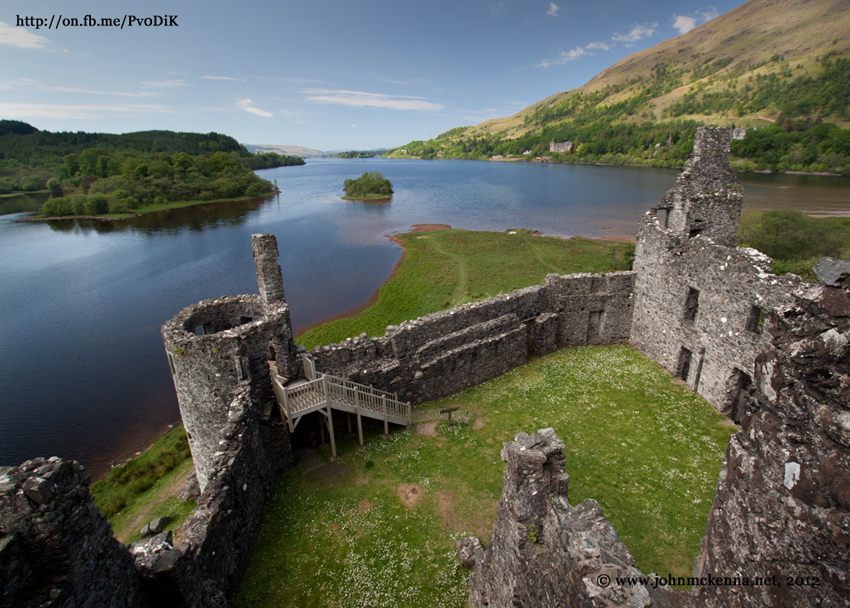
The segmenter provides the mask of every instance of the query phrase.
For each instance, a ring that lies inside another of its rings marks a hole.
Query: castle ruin
[[[850,604],[850,368],[850,295],[844,286],[804,284],[798,277],[771,275],[769,258],[754,250],[734,247],[743,193],[727,162],[732,129],[700,128],[694,141],[694,154],[672,190],[641,219],[634,271],[601,274],[549,275],[545,283],[389,327],[382,338],[362,336],[312,350],[307,360],[319,371],[369,385],[415,403],[452,394],[568,345],[629,343],[681,379],[742,428],[730,440],[694,574],[696,582],[707,577],[774,576],[781,586],[707,585],[696,583],[692,592],[672,591],[663,585],[615,583],[617,577],[640,577],[633,560],[594,501],[569,505],[567,468],[559,439],[549,430],[519,436],[502,451],[507,467],[493,543],[486,551],[471,537],[460,544],[461,560],[471,568],[471,606],[770,606]],[[177,547],[165,533],[130,549],[119,544],[90,499],[87,477],[77,463],[39,459],[0,469],[0,606],[228,606],[245,571],[252,535],[276,474],[292,465],[289,430],[274,393],[273,374],[289,383],[303,379],[302,353],[294,345],[273,235],[253,235],[260,295],[215,298],[186,308],[161,328],[202,493],[195,513],[181,526]],[[540,532],[535,543],[529,537],[530,525]]]

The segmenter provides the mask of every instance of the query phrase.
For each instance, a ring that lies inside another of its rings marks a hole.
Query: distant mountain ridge
[[[318,157],[322,156],[326,153],[320,150],[294,145],[281,145],[263,144],[257,145],[247,144],[243,144],[251,153],[267,153],[271,152],[286,155],[298,156],[303,158],[312,157]]]

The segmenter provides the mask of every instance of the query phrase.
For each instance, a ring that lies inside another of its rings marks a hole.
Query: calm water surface
[[[386,280],[402,251],[384,235],[405,231],[413,224],[440,223],[463,229],[500,230],[521,227],[559,236],[633,236],[640,216],[673,185],[677,171],[583,166],[371,159],[310,161],[306,166],[265,170],[260,175],[277,181],[283,194],[266,200],[205,206],[160,213],[125,222],[15,223],[41,200],[0,199],[0,383],[0,464],[16,464],[38,455],[80,459],[95,475],[134,452],[180,418],[158,328],[185,306],[210,297],[257,292],[249,235],[263,231],[277,235],[287,299],[296,330],[361,304]],[[838,213],[850,211],[850,188],[845,178],[743,175],[747,207],[787,206]],[[366,171],[381,171],[392,180],[396,193],[388,204],[341,201],[341,183]]]

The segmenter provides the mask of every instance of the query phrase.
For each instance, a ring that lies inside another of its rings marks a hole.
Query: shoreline
[[[536,161],[523,158],[507,158],[495,159],[491,158],[479,159],[451,158],[440,157],[432,159],[423,159],[419,157],[410,156],[404,157],[388,156],[383,158],[387,159],[414,160],[466,160],[484,162],[522,162],[540,164],[563,164],[608,167],[627,167],[657,169],[666,169],[680,171],[684,170],[684,165],[671,167],[661,167],[644,164],[626,163],[620,164],[573,161],[558,161],[554,160]],[[832,177],[849,177],[840,173],[796,171],[773,171],[769,169],[759,170],[743,170],[732,168],[734,173],[752,173],[774,175],[810,175]]]
[[[385,237],[399,245],[402,249],[402,254],[400,258],[396,263],[387,279],[366,301],[359,305],[335,315],[304,327],[294,333],[293,338],[297,338],[307,332],[326,323],[344,319],[353,318],[374,304],[377,299],[378,293],[382,287],[394,277],[398,269],[406,257],[406,251],[401,240],[394,235],[386,234]],[[411,226],[412,230],[406,233],[434,231],[433,230],[451,229],[451,226],[446,224],[416,224]]]
[[[388,195],[390,196],[373,197],[365,198],[344,196],[340,198],[343,200],[353,202],[388,202],[392,199],[392,195]]]
[[[408,234],[453,229],[450,224],[413,224],[407,232],[383,235],[391,241],[399,245],[402,249],[402,255],[396,263],[387,279],[365,302],[331,317],[329,317],[304,327],[294,333],[293,339],[297,338],[309,331],[329,322],[352,318],[358,315],[375,303],[380,289],[392,279],[405,258],[406,252],[402,241],[398,238],[396,234]],[[636,237],[622,236],[602,236],[579,237],[598,241],[619,242],[636,242]],[[528,230],[534,236],[547,236],[536,230]],[[568,240],[573,237],[550,236],[549,238]]]
[[[41,217],[33,216],[16,219],[17,223],[57,221],[82,220],[90,220],[106,222],[132,220],[157,212],[224,203],[258,201],[278,195],[281,191],[274,191],[261,196],[241,197],[230,199],[222,199],[207,201],[178,201],[164,204],[155,208],[141,209],[132,214],[115,216],[79,215],[61,216]]]

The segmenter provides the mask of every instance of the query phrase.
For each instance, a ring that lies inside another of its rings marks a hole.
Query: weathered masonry
[[[770,274],[770,259],[755,250],[733,247],[741,200],[740,188],[726,161],[732,129],[699,129],[694,146],[694,155],[672,190],[642,219],[636,251],[634,305],[630,342],[741,425],[741,431],[730,438],[693,577],[672,582],[694,588],[690,593],[672,590],[652,574],[646,583],[623,583],[622,578],[646,579],[594,500],[570,506],[563,444],[549,428],[530,436],[520,433],[501,453],[508,466],[492,544],[485,552],[473,536],[457,543],[463,565],[476,568],[470,577],[470,605],[475,608],[487,606],[662,607],[850,606],[850,281],[840,275],[832,285],[807,285],[794,276],[780,277]]]
[[[0,608],[28,606],[228,607],[246,567],[250,541],[277,472],[293,465],[289,434],[301,412],[326,406],[296,403],[318,372],[341,378],[324,384],[329,425],[332,407],[360,409],[356,383],[366,386],[387,421],[386,403],[419,402],[455,393],[567,345],[629,343],[684,381],[743,428],[730,440],[693,579],[774,576],[781,586],[696,585],[692,593],[617,584],[601,586],[599,576],[640,576],[628,551],[593,500],[571,507],[562,442],[548,429],[505,445],[506,483],[492,544],[485,552],[475,538],[459,546],[464,564],[471,567],[471,606],[744,606],[850,605],[850,294],[841,275],[830,285],[807,285],[794,276],[770,275],[770,260],[758,252],[733,246],[743,193],[727,163],[731,129],[698,129],[692,159],[672,190],[641,220],[634,271],[603,274],[549,275],[545,283],[390,327],[381,338],[362,336],[306,353],[294,346],[274,235],[253,235],[259,295],[221,297],[189,306],[162,327],[162,334],[202,492],[196,510],[173,537],[165,533],[129,549],[119,544],[92,503],[82,466],[57,459],[33,459],[18,467],[0,467]],[[395,423],[411,419],[399,409]]]

